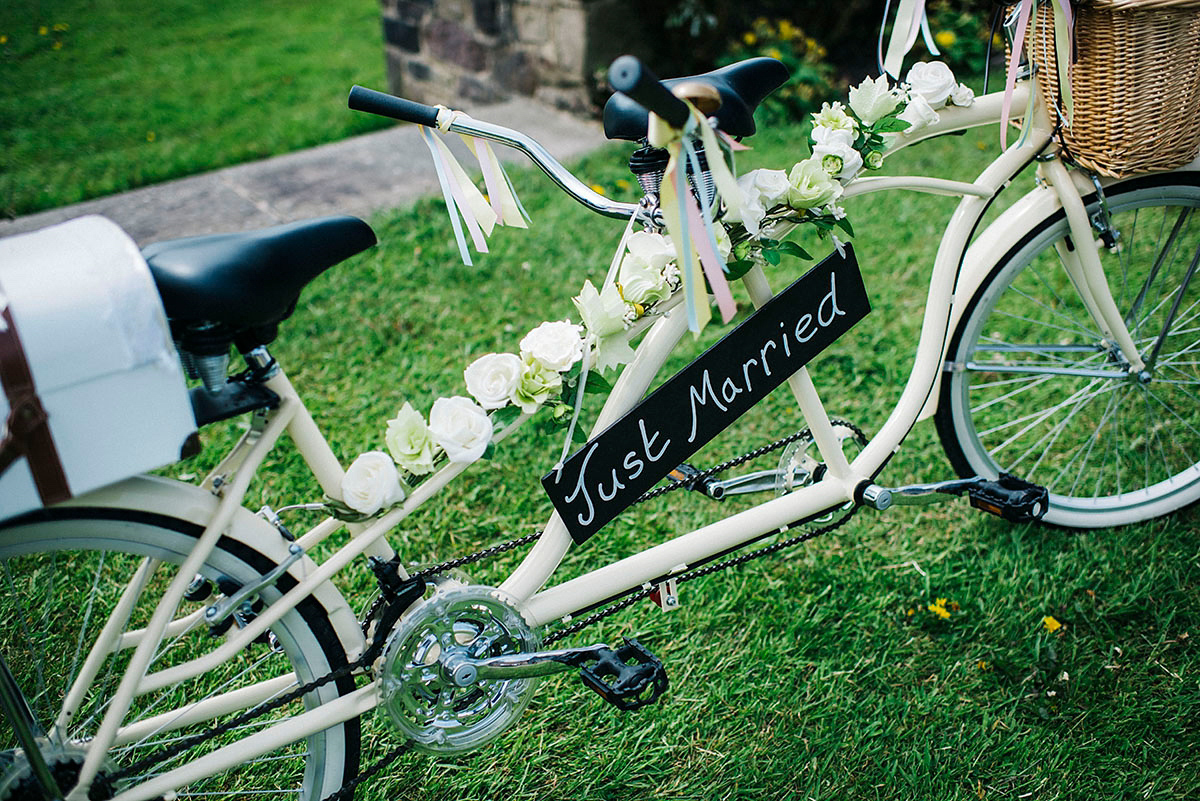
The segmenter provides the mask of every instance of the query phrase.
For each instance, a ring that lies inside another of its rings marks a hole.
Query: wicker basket
[[[1077,57],[1070,76],[1075,111],[1070,126],[1064,121],[1059,134],[1065,150],[1079,164],[1107,176],[1121,177],[1140,172],[1171,169],[1191,162],[1200,151],[1200,0],[1086,0],[1075,4],[1075,41]],[[1057,84],[1051,8],[1042,4],[1028,35],[1029,57],[1038,65],[1037,81],[1048,100],[1063,115]]]

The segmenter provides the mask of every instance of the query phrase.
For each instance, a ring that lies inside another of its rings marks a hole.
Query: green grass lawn
[[[665,614],[644,603],[563,644],[584,644],[634,634],[665,661],[673,688],[658,705],[633,715],[614,710],[569,676],[545,682],[520,724],[478,753],[451,760],[411,755],[359,791],[358,798],[533,799],[1185,799],[1200,796],[1200,552],[1195,509],[1140,527],[1082,533],[1006,524],[959,503],[858,515],[840,530],[781,556],[683,586],[681,611]],[[243,3],[166,0],[155,5],[66,1],[0,5],[0,211],[21,213],[344,136],[378,123],[345,110],[345,87],[383,79],[377,3],[367,0],[316,3],[263,0],[247,15]],[[463,393],[462,368],[480,353],[514,349],[522,334],[542,320],[575,316],[570,301],[585,279],[601,280],[620,228],[571,203],[538,174],[524,170],[513,178],[534,222],[530,231],[501,231],[475,268],[460,264],[443,208],[433,199],[374,219],[382,246],[325,274],[306,293],[274,349],[344,461],[382,445],[385,422],[406,399],[425,412],[435,396]],[[850,207],[873,313],[812,367],[829,413],[876,432],[899,395],[913,351],[935,237],[953,204],[944,198],[898,195],[863,198]],[[544,523],[551,507],[537,483],[562,448],[561,431],[535,420],[397,532],[392,542],[414,563],[449,558],[528,532]],[[680,494],[635,509],[567,558],[561,576],[569,577],[712,520],[731,508]],[[774,394],[693,460],[704,467],[804,426],[784,392]],[[958,177],[979,169],[996,151],[995,131],[929,142],[897,162],[902,168]],[[951,477],[930,424],[921,424],[881,477],[889,485]],[[262,473],[246,505],[316,499],[297,456],[281,452]],[[758,134],[739,166],[788,166],[800,155],[796,128]],[[580,176],[628,198],[625,149],[614,147],[578,164]],[[207,451],[177,472],[201,476],[238,427],[206,430]],[[380,716],[368,720],[366,763],[397,741]],[[511,553],[470,571],[477,581],[498,583],[521,555]],[[365,567],[342,587],[359,610],[372,598]],[[727,329],[716,326],[671,364],[677,369]],[[801,273],[803,264],[787,261],[770,276],[779,288]]]
[[[0,5],[0,215],[13,216],[335,140],[385,125],[379,118],[345,113],[345,96],[354,82],[382,86],[384,66],[378,2],[371,0],[260,0],[249,14],[245,2],[173,0],[134,4],[110,0],[21,0]]]
[[[658,705],[635,714],[617,712],[569,676],[549,680],[516,728],[476,754],[448,760],[411,755],[359,792],[372,801],[412,795],[462,799],[997,799],[1194,798],[1200,791],[1200,554],[1196,510],[1135,527],[1082,533],[1002,522],[957,503],[857,515],[845,528],[778,557],[683,586],[681,610],[665,615],[646,601],[563,644],[583,644],[635,634],[665,661],[673,688]],[[475,268],[460,264],[440,201],[376,217],[381,247],[323,275],[307,292],[276,349],[343,459],[381,446],[385,422],[406,399],[425,412],[435,396],[463,393],[461,369],[481,352],[510,349],[538,321],[574,315],[569,299],[587,279],[600,280],[620,230],[573,204],[531,171],[513,177],[534,222],[530,231],[501,231]],[[864,198],[850,206],[873,314],[816,361],[813,371],[829,413],[876,432],[899,395],[914,348],[935,236],[953,201],[899,194]],[[543,523],[551,508],[536,481],[557,459],[562,432],[536,420],[396,533],[395,544],[413,562],[437,561],[526,533]],[[635,509],[568,557],[561,574],[570,577],[727,513],[730,508],[679,494]],[[703,467],[803,426],[786,394],[775,393],[692,461]],[[997,134],[991,130],[936,140],[896,159],[893,168],[947,175],[947,164],[977,171],[995,153]],[[891,485],[952,477],[930,423],[917,427],[881,479]],[[247,504],[314,497],[294,456],[281,456]],[[791,164],[798,130],[780,129],[758,134],[740,167]],[[577,172],[615,195],[628,195],[622,148],[584,159]],[[368,720],[366,762],[396,741],[385,723]],[[516,553],[469,571],[478,582],[498,583],[520,556]],[[787,260],[771,277],[778,287],[800,274],[803,264]],[[726,330],[716,326],[672,365],[677,368]],[[344,589],[362,605],[371,594],[365,574]],[[202,474],[216,447],[187,468]]]

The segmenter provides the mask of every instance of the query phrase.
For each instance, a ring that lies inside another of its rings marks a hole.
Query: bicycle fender
[[[162,477],[138,475],[66,501],[62,506],[98,507],[141,511],[187,521],[203,528],[213,517],[220,500],[210,492],[189,484]],[[278,563],[288,558],[288,542],[271,524],[244,508],[237,508],[224,536],[249,546]],[[365,650],[365,642],[357,617],[338,589],[329,580],[319,584],[311,595],[328,611],[330,621],[349,658],[354,659]],[[295,579],[300,580],[317,569],[317,565],[305,554],[287,570]]]
[[[1010,206],[973,241],[966,252],[957,282],[943,347],[948,350],[951,337],[965,312],[966,306],[989,275],[993,267],[1030,231],[1062,208],[1057,194],[1048,186],[1042,185],[1030,191]],[[943,371],[939,371],[933,387],[917,419],[923,420],[933,416],[937,409]],[[1071,176],[1086,204],[1096,189],[1089,176],[1079,171],[1071,171]],[[1196,159],[1172,172],[1200,172],[1200,155]],[[1101,186],[1107,189],[1129,179],[1101,178]]]

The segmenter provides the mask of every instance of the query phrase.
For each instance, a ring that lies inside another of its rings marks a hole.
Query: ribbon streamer
[[[703,115],[689,103],[690,116],[682,129],[673,129],[657,115],[650,114],[649,137],[652,145],[666,148],[670,155],[660,194],[660,204],[665,225],[676,251],[677,261],[682,277],[689,328],[697,336],[713,316],[703,287],[706,275],[725,323],[736,313],[736,306],[725,275],[728,269],[718,252],[713,225],[713,210],[708,205],[708,197],[701,198],[702,209],[689,189],[686,178],[688,164],[696,175],[700,175],[700,162],[691,140],[697,132],[708,154],[709,171],[732,213],[740,212],[741,193],[726,163],[721,145]]]
[[[488,199],[499,224],[512,227],[527,228],[528,216],[516,197],[509,180],[488,141],[479,138],[462,135],[463,140],[478,160],[488,194]]]
[[[464,224],[477,252],[488,253],[487,236],[491,235],[496,225],[527,228],[529,216],[517,197],[510,180],[488,142],[480,138],[463,135],[464,142],[478,161],[488,194],[486,199],[445,143],[425,126],[418,126],[422,137],[430,152],[462,261],[469,266],[473,265],[463,231]],[[456,119],[466,115],[440,106],[436,124],[439,132],[447,134]]]

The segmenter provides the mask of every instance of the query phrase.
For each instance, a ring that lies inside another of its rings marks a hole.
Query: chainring
[[[462,585],[452,581],[441,584],[435,593],[411,610],[390,634],[378,672],[382,687],[381,705],[389,721],[420,750],[437,754],[453,754],[475,749],[499,735],[521,715],[530,700],[537,679],[481,679],[467,686],[459,686],[442,667],[441,657],[452,654],[477,659],[536,651],[540,640],[513,603],[503,592],[483,585]]]

